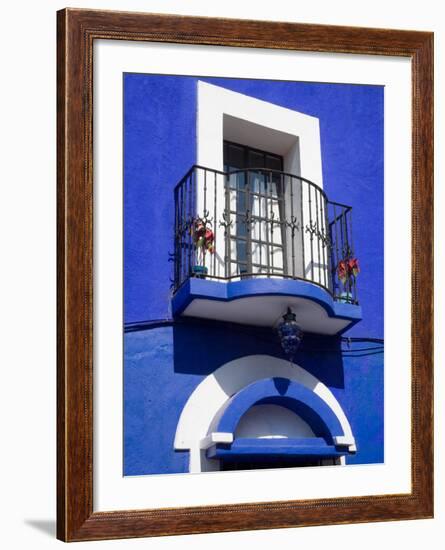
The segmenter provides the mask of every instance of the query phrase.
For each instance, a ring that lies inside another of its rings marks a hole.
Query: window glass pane
[[[252,239],[262,241],[266,241],[268,236],[267,229],[269,225],[266,221],[256,219],[251,229],[251,233]]]
[[[229,194],[229,205],[230,209],[232,212],[236,212],[237,204],[237,192],[234,190],[230,190],[228,194]]]
[[[265,167],[273,170],[282,171],[282,158],[278,156],[274,156],[267,154],[266,153],[265,166]]]
[[[236,235],[240,237],[246,237],[247,231],[245,216],[243,215],[237,215],[236,218]]]
[[[268,260],[267,253],[268,249],[267,245],[256,242],[252,242],[252,262],[260,265],[264,266],[268,264]]]
[[[250,190],[255,193],[265,193],[266,176],[264,173],[256,172],[249,172]]]
[[[241,173],[236,174],[236,188],[240,190],[244,190],[245,189],[246,181],[247,178],[245,173],[243,172]]]
[[[240,169],[245,168],[245,152],[244,147],[240,146],[227,142],[225,142],[225,154],[224,163],[230,166],[235,169]]]
[[[237,194],[237,212],[241,213],[245,212],[247,207],[246,204],[246,193],[244,192],[240,192],[238,193]]]
[[[275,197],[279,197],[283,195],[282,188],[282,183],[280,174],[271,174],[271,176],[269,184],[269,190],[272,196]]]
[[[238,262],[246,262],[247,260],[247,245],[246,241],[238,240],[237,243],[237,258]]]
[[[232,189],[244,189],[245,186],[246,176],[244,172],[240,172],[242,173],[236,173],[230,174],[230,175],[228,179],[229,183],[229,187]],[[230,172],[233,170],[237,170],[239,168],[232,167],[234,166],[225,165],[225,171]]]
[[[232,262],[230,272],[232,276],[237,275],[243,274],[244,273],[248,273],[247,264],[243,263],[238,263]]]
[[[257,195],[251,195],[251,208],[250,208],[253,216],[264,217],[265,217],[266,213],[266,202],[265,198],[262,197]]]
[[[248,149],[248,167],[251,168],[263,168],[264,166],[264,154],[253,150]]]
[[[239,275],[240,271],[240,267],[236,262],[232,262],[230,265],[230,276],[235,276]]]
[[[233,272],[234,264],[238,265],[237,274],[250,273],[283,273],[284,267],[284,255],[282,246],[284,242],[283,229],[279,223],[283,216],[283,184],[280,172],[283,168],[283,162],[280,156],[250,148],[246,146],[224,141],[224,162],[225,170],[229,171],[252,168],[257,170],[248,170],[242,173],[232,174],[229,178],[229,203],[235,223],[231,233],[232,237],[230,247],[231,265],[229,271]],[[249,211],[254,223],[246,225],[246,217]],[[262,168],[276,170],[276,173],[261,170]],[[275,222],[272,227],[272,218]]]
[[[254,264],[252,268],[252,273],[258,274],[263,273],[267,273],[267,271],[266,267]]]
[[[282,227],[277,224],[274,224],[273,228],[271,227],[269,234],[269,239],[272,244],[278,245],[282,245],[283,243],[283,231]]]
[[[283,268],[283,249],[279,247],[271,247],[271,263],[273,263],[274,268],[284,269]]]
[[[245,240],[231,239],[230,254],[231,261],[235,261],[240,264],[247,264],[247,243]]]

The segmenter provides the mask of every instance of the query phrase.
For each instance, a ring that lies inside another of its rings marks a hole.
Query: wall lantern
[[[281,321],[277,328],[283,350],[292,363],[296,352],[303,338],[303,333],[296,321],[296,316],[288,306],[287,313],[283,315],[283,321]]]

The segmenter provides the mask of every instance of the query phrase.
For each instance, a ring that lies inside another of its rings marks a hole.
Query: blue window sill
[[[335,446],[327,445],[323,438],[314,438],[294,439],[282,438],[274,439],[260,438],[256,439],[244,438],[238,438],[231,445],[223,444],[217,444],[211,447],[207,451],[207,458],[212,459],[232,460],[253,459],[263,460],[273,457],[300,458],[329,458],[340,457],[350,453],[346,450],[340,451]]]

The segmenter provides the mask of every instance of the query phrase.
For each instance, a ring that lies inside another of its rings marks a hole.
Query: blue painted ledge
[[[231,445],[217,444],[211,447],[207,451],[207,458],[229,460],[256,459],[260,460],[275,457],[292,458],[339,457],[348,454],[348,450],[340,451],[334,446],[326,444],[324,438],[280,439],[262,439],[238,438]]]
[[[195,300],[223,302],[228,303],[241,299],[271,296],[297,298],[311,301],[323,308],[329,318],[346,320],[346,326],[340,331],[343,332],[362,319],[362,311],[360,306],[334,300],[329,292],[315,284],[300,280],[272,278],[256,278],[234,281],[222,282],[209,279],[189,278],[175,293],[172,300],[172,312],[174,316],[188,314],[187,309]]]

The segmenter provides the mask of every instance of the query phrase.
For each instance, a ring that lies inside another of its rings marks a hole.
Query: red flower
[[[201,219],[197,219],[194,224],[191,230],[193,236],[193,240],[197,248],[200,249],[204,255],[206,251],[212,254],[214,251],[214,234],[212,230],[206,227],[206,225]]]
[[[213,253],[214,251],[214,234],[212,230],[208,229],[206,229],[205,234],[205,248],[206,248],[208,252]]]
[[[338,263],[337,270],[337,274],[340,281],[345,284],[347,280],[351,277],[356,277],[360,271],[358,259],[354,258],[351,258],[342,260]]]
[[[193,229],[193,233],[195,241],[197,241],[202,237],[205,235],[205,227],[203,223],[199,218],[195,223]]]
[[[341,260],[338,265],[337,268],[337,272],[339,280],[344,284],[346,281],[348,277],[347,265],[345,260]]]
[[[357,275],[360,271],[358,260],[356,258],[352,258],[348,260],[348,268],[350,272],[353,276],[357,276]]]

